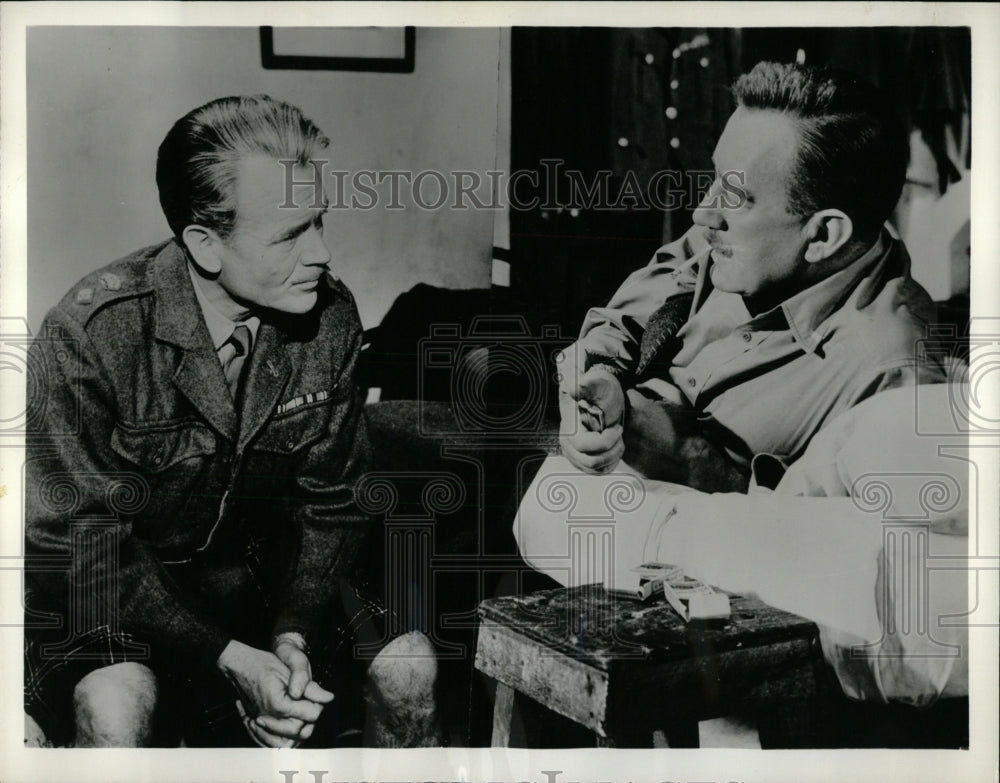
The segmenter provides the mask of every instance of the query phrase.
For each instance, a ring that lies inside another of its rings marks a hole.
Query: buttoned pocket
[[[123,424],[116,425],[111,438],[112,449],[122,457],[151,473],[160,473],[185,461],[214,454],[216,450],[216,436],[205,426],[197,422],[185,422],[163,426],[135,427]]]
[[[265,426],[254,443],[252,448],[264,452],[287,455],[292,455],[305,449],[320,439],[327,433],[332,407],[332,400],[326,400],[321,402],[300,406],[291,412],[274,416]]]

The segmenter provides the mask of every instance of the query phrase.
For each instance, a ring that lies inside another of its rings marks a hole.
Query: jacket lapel
[[[199,307],[188,272],[186,256],[176,242],[170,242],[160,253],[155,262],[156,316],[156,339],[176,345],[184,351],[173,378],[174,385],[218,432],[231,439],[235,439],[237,430],[236,412],[216,353]]]
[[[242,449],[256,434],[273,413],[291,372],[291,365],[284,348],[284,334],[273,325],[262,322],[257,337],[257,343],[250,356],[249,367],[244,369],[246,376],[241,394],[241,404],[238,449]]]

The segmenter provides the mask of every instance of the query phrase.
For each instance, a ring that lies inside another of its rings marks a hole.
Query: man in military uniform
[[[29,439],[26,512],[27,557],[26,710],[56,744],[131,746],[178,741],[209,745],[357,744],[361,729],[374,730],[368,739],[400,745],[427,739],[433,725],[434,652],[424,637],[414,633],[388,641],[377,622],[382,610],[360,595],[352,570],[371,523],[355,502],[354,486],[366,468],[369,446],[354,377],[363,334],[352,295],[330,272],[331,257],[323,238],[324,199],[314,160],[329,142],[296,108],[264,96],[223,98],[194,110],[174,124],[159,148],[157,175],[160,202],[174,236],[87,276],[49,313],[32,353],[41,386],[28,390],[37,407],[38,436]],[[368,725],[361,688],[367,674]]]
[[[823,424],[880,390],[944,381],[943,368],[935,361],[916,362],[916,345],[936,318],[931,298],[911,277],[906,249],[885,227],[901,192],[907,164],[907,138],[890,104],[873,86],[847,73],[814,67],[762,62],[737,80],[732,89],[738,104],[714,150],[715,180],[692,216],[695,224],[685,236],[659,249],[649,264],[629,276],[606,307],[592,308],[560,367],[561,453],[570,465],[556,464],[552,469],[600,473],[612,471],[621,461],[648,478],[673,481],[712,491],[744,487],[754,455],[768,454],[786,467],[797,459]]]
[[[715,180],[693,215],[695,226],[685,236],[659,249],[650,263],[629,276],[607,305],[588,311],[579,340],[564,352],[560,366],[561,454],[548,457],[525,492],[513,528],[524,560],[566,585],[628,578],[632,568],[653,560],[682,565],[689,574],[732,590],[758,592],[774,604],[819,619],[815,609],[831,596],[829,583],[809,585],[801,564],[823,561],[822,576],[835,575],[876,595],[874,585],[850,577],[876,561],[881,538],[869,549],[849,548],[850,536],[823,538],[821,528],[790,527],[822,508],[761,492],[776,487],[788,494],[843,494],[812,481],[782,482],[824,427],[870,399],[893,390],[946,382],[948,366],[936,357],[918,357],[917,347],[935,316],[931,297],[910,277],[907,250],[885,226],[901,193],[907,165],[907,139],[888,102],[870,85],[848,74],[814,67],[763,62],[735,82],[736,107],[714,149]],[[615,518],[614,538],[608,550],[581,558],[567,542],[571,520],[564,504],[553,503],[555,481],[563,497],[573,497],[575,515]],[[845,476],[849,472],[828,446],[813,452],[810,474]],[[603,473],[635,490],[628,507],[613,507]],[[891,688],[909,698],[929,684],[893,672]],[[696,496],[691,487],[715,494],[689,514],[674,513]],[[875,602],[857,601],[840,615],[874,616]],[[822,644],[835,669],[840,649]],[[900,664],[901,671],[924,655],[919,652]],[[808,596],[807,603],[790,604],[787,596]],[[733,493],[755,485],[748,497]],[[826,456],[825,474],[815,462]]]

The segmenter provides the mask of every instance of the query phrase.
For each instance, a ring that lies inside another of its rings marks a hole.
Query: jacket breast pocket
[[[197,421],[174,424],[138,427],[121,424],[115,426],[111,439],[111,448],[123,458],[152,474],[158,474],[187,461],[214,455],[216,448],[215,436],[210,429]]]
[[[187,558],[193,545],[202,541],[213,523],[224,488],[224,466],[216,457],[217,443],[215,434],[199,421],[190,420],[181,422],[159,423],[143,426],[116,425],[111,438],[111,446],[114,452],[137,469],[149,483],[150,502],[133,520],[135,535],[147,542],[167,561]]]
[[[253,445],[254,450],[276,455],[296,456],[304,452],[327,434],[333,405],[331,399],[321,402],[302,406],[290,412],[276,415],[264,427]]]

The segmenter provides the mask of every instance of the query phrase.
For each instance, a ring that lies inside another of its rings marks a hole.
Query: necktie
[[[676,337],[677,332],[687,321],[694,297],[694,293],[684,292],[672,296],[651,315],[644,331],[640,347],[640,355],[636,371],[637,380],[643,380],[650,377],[664,377],[673,359],[681,348],[681,340]]]
[[[245,325],[238,325],[223,346],[223,370],[232,398],[236,400],[239,387],[240,378],[243,366],[250,347],[251,334],[249,328]]]

